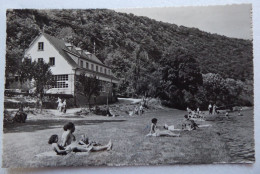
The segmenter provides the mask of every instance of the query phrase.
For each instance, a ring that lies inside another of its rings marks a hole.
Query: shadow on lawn
[[[15,123],[4,125],[4,127],[3,132],[6,133],[25,132],[33,132],[39,130],[51,129],[60,128],[58,127],[62,128],[67,122],[71,122],[65,119],[63,120],[29,120],[25,122],[27,123]],[[87,125],[92,125],[99,124],[107,122],[122,122],[126,120],[73,120],[75,121],[70,121],[73,122],[76,126]]]

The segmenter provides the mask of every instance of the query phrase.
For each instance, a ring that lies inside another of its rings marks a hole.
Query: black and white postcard
[[[254,82],[253,61],[252,4],[235,4],[231,5],[114,9],[6,9],[6,35],[5,78],[4,91],[2,168],[20,168],[94,166],[143,166],[191,164],[251,164],[255,162],[254,119]]]

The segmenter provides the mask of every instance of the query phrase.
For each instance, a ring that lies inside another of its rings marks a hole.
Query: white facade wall
[[[53,75],[68,75],[68,81],[65,82],[68,84],[68,88],[53,88],[47,91],[47,93],[59,93],[70,94],[74,94],[74,77],[75,71],[73,70],[71,65],[66,61],[49,41],[42,35],[36,39],[30,47],[25,53],[25,55],[32,59],[32,61],[38,61],[38,58],[43,58],[44,63],[49,63],[49,58],[54,56],[55,60],[55,65],[50,68],[52,72]],[[38,49],[38,42],[42,42],[44,43],[44,47],[43,51],[39,50]]]
[[[72,69],[71,65],[64,59],[50,42],[42,35],[36,39],[31,47],[27,50],[25,54],[31,57],[32,61],[36,60],[37,62],[38,58],[43,58],[43,59],[45,63],[49,63],[49,58],[51,57],[55,57],[55,65],[53,66],[51,66],[51,70],[54,75],[63,74],[73,74],[74,72]],[[44,42],[44,50],[42,51],[38,51],[38,42]]]
[[[32,59],[32,61],[38,61],[38,58],[42,58],[45,63],[49,63],[50,56],[55,58],[55,65],[50,68],[54,76],[55,75],[68,75],[68,79],[65,84],[68,84],[68,88],[53,88],[47,91],[47,93],[60,94],[70,94],[74,95],[75,93],[75,74],[80,75],[80,73],[87,73],[88,76],[97,72],[108,75],[112,75],[110,68],[94,63],[91,62],[73,55],[67,52],[68,56],[70,56],[75,62],[77,64],[80,66],[81,61],[83,61],[83,69],[75,71],[72,67],[66,60],[58,51],[52,44],[48,39],[46,39],[44,35],[39,36],[41,37],[36,38],[36,39],[25,53],[25,55]],[[111,79],[109,77],[105,77],[100,74],[97,74],[97,78],[103,81],[110,82],[111,82]],[[38,50],[38,43],[43,41],[44,45],[44,46],[43,50]],[[92,64],[93,66],[93,73],[84,71],[84,69],[92,70]],[[118,83],[117,81],[113,80],[112,81],[112,83]],[[96,66],[98,66],[98,71],[96,71]],[[100,72],[100,67],[102,67],[102,72]],[[88,68],[86,67],[86,63],[88,63]],[[106,74],[105,72],[106,69]]]

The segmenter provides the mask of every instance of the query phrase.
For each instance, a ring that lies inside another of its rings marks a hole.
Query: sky
[[[115,9],[117,12],[132,13],[138,16],[145,16],[156,20],[184,26],[189,27],[194,27],[207,32],[220,34],[228,37],[237,38],[248,39],[252,39],[252,29],[251,22],[252,24],[251,12],[252,6],[249,4],[242,4],[240,5],[236,5],[214,6],[201,6],[175,7],[153,8],[135,8],[119,9]]]

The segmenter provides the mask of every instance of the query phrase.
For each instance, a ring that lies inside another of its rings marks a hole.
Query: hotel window
[[[81,59],[80,63],[80,67],[84,68],[83,67],[83,61]]]
[[[43,51],[44,49],[44,42],[38,42],[38,51]]]
[[[43,58],[38,58],[38,62],[43,62]]]
[[[95,71],[94,70],[94,66],[95,65],[91,64],[91,70]]]
[[[50,66],[54,66],[55,64],[55,57],[50,57],[49,60],[49,64]]]
[[[108,68],[108,75],[110,75],[110,70]]]
[[[68,75],[54,75],[53,77],[56,82],[54,86],[52,87],[55,88],[68,88],[68,82],[67,84],[68,79]]]
[[[106,68],[104,69],[105,75],[107,73]]]
[[[86,64],[86,68],[89,69],[89,65],[87,61]]]
[[[103,70],[101,66],[100,68],[100,72],[103,73]]]
[[[96,70],[98,73],[98,66],[96,66]]]

